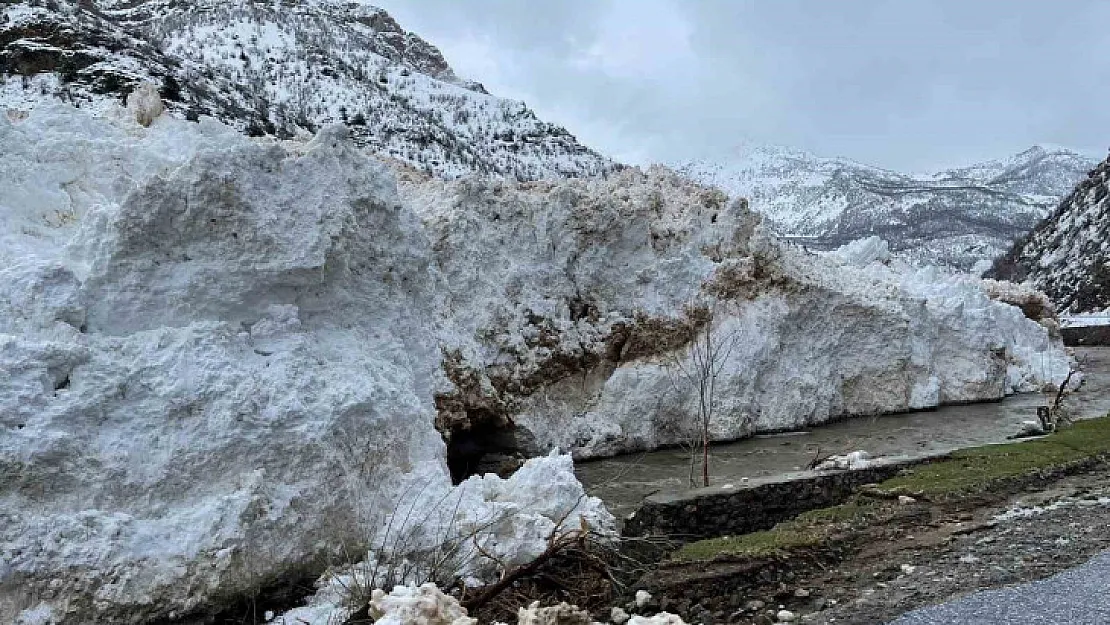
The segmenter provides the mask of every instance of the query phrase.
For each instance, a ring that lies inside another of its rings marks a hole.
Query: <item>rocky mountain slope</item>
[[[413,169],[396,174],[358,149],[345,126],[328,126],[309,142],[252,138],[210,119],[195,123],[162,115],[141,97],[130,112],[105,105],[99,116],[60,104],[0,115],[0,385],[0,619],[20,624],[149,623],[213,614],[269,584],[300,582],[330,566],[357,577],[358,547],[370,563],[406,556],[383,532],[389,510],[406,509],[405,549],[432,551],[456,533],[494,557],[472,554],[451,570],[474,583],[497,578],[500,566],[534,556],[561,517],[605,533],[613,522],[595,500],[584,499],[566,456],[536,458],[510,479],[452,474],[449,458],[505,451],[539,456],[556,448],[586,458],[688,441],[698,398],[692,386],[675,381],[676,366],[690,366],[688,344],[699,331],[739,339],[717,382],[722,392],[711,434],[716,441],[860,415],[995,398],[1063,380],[1069,362],[1043,306],[1020,308],[1033,294],[981,281],[907,269],[863,249],[817,257],[771,238],[745,204],[661,170],[623,170],[607,178],[519,183],[494,179],[444,181]]]
[[[675,168],[694,179],[720,188],[731,194],[750,198],[753,208],[768,218],[776,232],[817,249],[827,249],[873,235],[888,240],[894,253],[916,261],[946,265],[966,270],[1000,255],[1015,237],[1025,233],[1052,208],[1095,163],[1094,159],[1063,149],[1037,146],[1007,159],[925,175],[908,175],[836,158],[825,158],[781,148],[749,146],[739,151],[733,160],[722,163],[700,161],[679,164]]]
[[[1110,307],[1110,173],[1110,159],[1099,164],[1059,205],[1053,213],[1026,236],[1021,239],[992,267],[990,275],[1007,280],[1028,282],[1048,294],[1059,310],[1076,313],[1100,311]]]
[[[23,0],[0,4],[0,108],[25,108],[42,99],[58,99],[94,109],[119,101],[141,80],[157,83],[171,111],[193,118],[207,114],[253,135],[270,134],[288,138],[330,123],[348,123],[357,142],[378,154],[399,159],[431,173],[449,177],[479,172],[523,180],[594,175],[612,170],[614,163],[585,147],[561,127],[541,121],[523,103],[492,96],[479,84],[456,77],[438,49],[401,28],[386,12],[360,1],[326,0],[226,2],[222,0]]]

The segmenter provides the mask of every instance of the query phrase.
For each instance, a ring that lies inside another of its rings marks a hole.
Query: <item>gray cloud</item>
[[[785,145],[899,169],[924,170],[1008,155],[1036,143],[1053,143],[1102,154],[1110,143],[1110,35],[1110,4],[1099,0],[1058,2],[1026,0],[863,1],[771,0],[377,0],[404,25],[440,47],[459,74],[483,82],[493,93],[524,100],[543,118],[566,126],[586,143],[620,159],[638,163],[693,158],[720,158],[744,141]]]

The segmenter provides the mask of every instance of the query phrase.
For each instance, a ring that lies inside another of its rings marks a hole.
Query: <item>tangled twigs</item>
[[[588,535],[588,531],[574,530],[559,534],[555,533],[548,539],[548,545],[544,552],[531,561],[504,572],[499,581],[486,587],[472,597],[464,599],[462,604],[467,610],[472,612],[480,609],[519,580],[535,574],[554,558],[566,552],[575,544],[584,544]]]

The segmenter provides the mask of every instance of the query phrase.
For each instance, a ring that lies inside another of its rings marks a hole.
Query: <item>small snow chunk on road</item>
[[[677,615],[666,612],[662,612],[655,615],[648,617],[638,615],[633,617],[628,621],[627,625],[687,625],[685,621]]]
[[[374,618],[377,625],[477,625],[477,619],[468,617],[465,609],[460,606],[457,599],[443,593],[433,584],[428,583],[416,588],[397,585],[389,595],[379,589],[373,591],[370,607],[370,616]]]
[[[157,86],[148,82],[144,82],[127,97],[126,104],[128,109],[135,116],[135,120],[142,126],[147,127],[166,110],[159,94]]]
[[[867,451],[858,450],[845,454],[831,456],[820,463],[816,467],[817,470],[825,471],[830,470],[855,470],[869,467],[873,463]]]

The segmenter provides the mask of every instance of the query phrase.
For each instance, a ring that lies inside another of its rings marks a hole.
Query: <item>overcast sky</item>
[[[525,100],[541,118],[565,126],[588,145],[624,161],[636,163],[722,157],[744,142],[778,144],[901,170],[923,171],[1012,154],[1036,143],[1059,144],[1104,156],[1110,135],[1110,2],[1099,0],[835,0],[377,0],[403,25],[439,47],[459,75],[482,82],[493,94]]]

